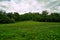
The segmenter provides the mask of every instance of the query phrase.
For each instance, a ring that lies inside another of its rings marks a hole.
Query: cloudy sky
[[[40,12],[44,10],[48,10],[49,12],[53,12],[51,11],[56,12],[60,12],[60,0],[0,0],[0,10],[5,10],[7,12],[17,12],[21,13],[30,12]]]

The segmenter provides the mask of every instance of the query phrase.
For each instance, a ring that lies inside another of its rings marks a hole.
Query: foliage
[[[42,13],[37,12],[31,13],[31,12],[23,14],[24,15],[20,15],[20,14],[16,12],[12,13],[11,11],[11,13],[7,13],[2,11],[0,11],[0,23],[12,23],[21,21],[25,21],[30,20],[42,22],[60,22],[60,13],[52,13],[49,15],[47,14],[50,14],[46,11],[42,11]]]

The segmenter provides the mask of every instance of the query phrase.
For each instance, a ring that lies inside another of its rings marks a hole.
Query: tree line
[[[42,11],[42,13],[39,13],[39,12],[34,12],[34,13],[29,12],[29,13],[25,13],[26,14],[20,15],[19,13],[15,12],[13,13],[12,12],[6,13],[6,12],[0,11],[0,23],[15,23],[15,22],[19,22],[19,21],[28,21],[28,20],[32,20],[32,21],[39,21],[39,22],[60,22],[60,13],[56,13],[56,12],[55,13],[51,13],[50,15],[47,11]],[[49,15],[48,15],[49,14]]]

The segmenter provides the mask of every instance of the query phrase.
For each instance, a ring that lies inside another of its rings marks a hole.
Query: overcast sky
[[[15,11],[20,13],[31,12],[40,12],[44,10],[48,10],[49,12],[53,12],[51,11],[56,12],[60,12],[60,0],[0,0],[0,10],[5,10],[7,12],[15,12]]]

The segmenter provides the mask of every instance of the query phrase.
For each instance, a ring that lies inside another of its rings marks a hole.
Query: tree
[[[48,12],[46,11],[42,11],[42,14],[44,17],[48,15]]]
[[[15,12],[14,11],[13,17],[15,20],[16,21],[20,21],[20,17],[19,13]]]

